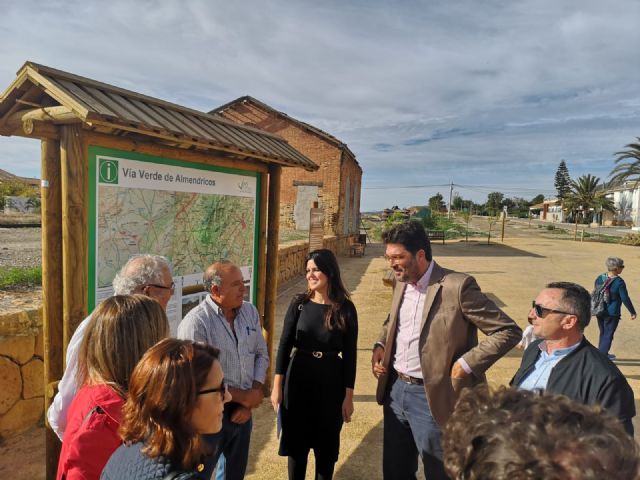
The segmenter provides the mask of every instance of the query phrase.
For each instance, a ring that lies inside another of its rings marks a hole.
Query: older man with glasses
[[[580,403],[589,405],[599,404],[609,413],[619,419],[627,432],[633,436],[632,420],[636,412],[633,392],[624,376],[608,357],[588,342],[584,335],[584,330],[589,323],[591,316],[590,294],[580,285],[567,282],[549,283],[538,295],[534,301],[528,317],[529,322],[533,325],[533,334],[540,339],[531,344],[524,352],[521,365],[510,384],[526,390],[541,390],[564,395]]]
[[[150,254],[142,254],[131,257],[116,275],[113,281],[114,295],[142,294],[155,299],[165,310],[174,292],[175,285],[172,276],[171,267],[167,259],[163,256]],[[66,369],[58,385],[58,391],[47,413],[49,425],[62,441],[67,423],[67,411],[79,387],[76,378],[79,352],[86,328],[91,318],[91,314],[78,325],[67,347],[66,360]]]

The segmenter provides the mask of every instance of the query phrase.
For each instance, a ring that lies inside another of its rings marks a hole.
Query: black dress
[[[337,462],[342,424],[342,405],[345,395],[345,388],[353,388],[355,381],[358,327],[356,310],[352,302],[346,300],[341,309],[346,315],[346,328],[344,332],[335,327],[330,330],[325,326],[325,312],[330,306],[307,301],[302,303],[294,298],[286,314],[276,362],[276,373],[285,375],[283,401],[281,406],[282,430],[279,452],[281,456],[294,456],[308,453],[309,449],[314,449],[315,455]]]

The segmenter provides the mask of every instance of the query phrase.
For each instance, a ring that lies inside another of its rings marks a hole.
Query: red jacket
[[[78,392],[70,406],[67,417],[67,426],[64,435],[61,453],[58,464],[57,480],[98,480],[105,465],[112,453],[123,443],[117,432],[120,425],[124,400],[108,385],[83,386]]]

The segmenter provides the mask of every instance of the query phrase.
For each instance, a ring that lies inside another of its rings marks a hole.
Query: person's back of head
[[[172,338],[167,338],[148,350],[135,368],[131,379],[128,398],[123,410],[123,419],[120,430],[123,440],[128,444],[144,442],[143,452],[148,456],[154,458],[162,456],[171,460],[174,465],[186,470],[193,469],[205,452],[206,447],[199,432],[193,422],[193,415],[200,394],[204,393],[221,395],[219,405],[220,409],[230,398],[224,390],[217,392],[210,390],[205,392],[201,391],[214,364],[218,360],[219,350],[206,344]]]
[[[443,443],[445,468],[453,480],[532,480],[536,479],[557,480],[592,480],[608,478],[631,480],[638,478],[639,454],[637,444],[626,432],[618,420],[607,414],[599,407],[579,404],[563,396],[543,394],[503,387],[494,391],[483,384],[464,391],[443,433]]]
[[[131,374],[138,361],[148,349],[169,334],[169,326],[165,311],[158,302],[147,296],[137,294],[135,295],[117,295],[106,299],[96,307],[92,315],[80,348],[78,367],[78,385],[110,384],[122,396],[126,393]]]

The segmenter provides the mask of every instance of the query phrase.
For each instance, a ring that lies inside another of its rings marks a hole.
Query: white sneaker
[[[608,358],[613,361],[614,360],[616,359],[616,355],[614,354],[608,354]]]

